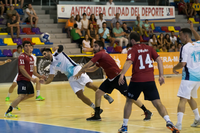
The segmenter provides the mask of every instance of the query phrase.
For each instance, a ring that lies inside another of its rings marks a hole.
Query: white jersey
[[[68,77],[68,80],[72,75],[73,77],[74,72],[74,68],[77,66],[78,66],[74,61],[63,52],[59,53],[56,51],[53,55],[53,60],[51,64],[50,65],[50,73],[48,74],[54,74],[54,76],[57,72],[58,71],[59,71],[64,74]]]
[[[33,57],[34,61],[34,66],[36,66],[37,58],[37,57],[32,54],[30,55]]]
[[[182,80],[199,81],[200,81],[200,41],[196,41],[198,42],[189,43],[185,44],[181,49],[180,54],[180,62],[185,62],[187,63],[185,67],[183,68],[182,73]]]

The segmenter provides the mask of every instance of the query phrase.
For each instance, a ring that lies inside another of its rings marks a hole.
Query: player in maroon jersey
[[[137,100],[140,95],[141,91],[142,93],[143,91],[145,100],[147,100],[151,101],[154,106],[158,111],[161,116],[165,119],[167,128],[169,128],[172,132],[173,133],[179,133],[178,129],[174,126],[169,117],[166,109],[163,105],[160,100],[160,98],[154,79],[154,72],[153,63],[152,59],[158,63],[159,75],[159,82],[161,86],[164,82],[163,69],[163,64],[161,59],[154,49],[153,48],[149,46],[144,44],[140,44],[140,36],[138,33],[132,32],[129,37],[129,39],[130,43],[134,46],[128,51],[127,57],[127,61],[125,63],[118,82],[120,84],[118,85],[123,85],[126,81],[124,80],[124,76],[126,72],[132,64],[132,76],[127,92],[127,98],[126,103],[124,109],[124,118],[122,127],[119,129],[119,133],[127,133],[127,126],[128,120],[131,114],[133,100]]]
[[[95,99],[95,113],[93,117],[86,119],[89,121],[97,121],[101,120],[100,113],[100,108],[101,98],[105,93],[109,93],[110,95],[114,89],[115,88],[122,94],[126,97],[127,91],[127,84],[119,85],[118,82],[118,78],[119,80],[121,70],[117,65],[115,61],[104,49],[104,43],[101,41],[96,41],[93,47],[95,55],[94,56],[88,63],[84,65],[80,71],[75,76],[75,78],[78,78],[82,73],[89,72],[93,72],[100,68],[101,67],[103,68],[108,78],[104,81],[96,92]],[[133,102],[145,112],[145,116],[144,120],[150,120],[151,118],[152,113],[148,110],[146,108],[141,102],[141,101],[138,100]],[[125,78],[124,76],[124,80],[126,80]]]
[[[17,117],[17,115],[14,115],[10,112],[12,112],[13,108],[17,108],[17,106],[20,102],[25,100],[34,96],[34,89],[32,84],[30,81],[34,82],[35,84],[36,80],[37,79],[32,78],[32,74],[33,74],[39,78],[43,78],[43,76],[39,75],[35,69],[34,68],[34,59],[31,55],[31,43],[28,41],[24,41],[22,45],[23,45],[24,51],[18,58],[18,76],[17,80],[18,88],[18,97],[13,101],[5,114],[5,117]]]

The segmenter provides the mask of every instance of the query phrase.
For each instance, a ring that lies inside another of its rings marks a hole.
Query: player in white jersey
[[[69,57],[63,52],[63,47],[64,46],[60,45],[56,48],[56,50],[53,55],[51,51],[49,48],[44,48],[42,51],[43,57],[49,60],[51,60],[50,71],[48,79],[45,82],[42,78],[40,81],[40,83],[47,84],[51,83],[53,81],[55,74],[59,71],[67,76],[71,87],[76,95],[81,100],[86,104],[94,109],[95,107],[95,106],[88,97],[85,96],[83,92],[85,86],[95,91],[99,88],[93,84],[92,81],[86,73],[82,74],[80,78],[76,80],[73,76],[77,74],[81,69],[82,67],[78,65]],[[113,99],[108,95],[106,94],[105,93],[104,98],[108,100],[109,104],[113,102]],[[101,111],[102,113],[102,110]]]
[[[39,81],[39,78],[38,78],[34,75],[31,76],[36,79],[36,92],[37,90],[36,96],[36,100],[38,101],[42,101],[46,99],[44,98],[41,96],[40,95],[40,91],[41,85]],[[12,85],[10,86],[8,94],[5,100],[5,101],[9,101],[10,100],[10,96],[13,91],[17,85],[17,82],[18,72],[14,79]],[[35,68],[37,72],[36,61],[37,63],[37,57],[32,54],[31,56],[34,58],[34,70]],[[33,52],[33,45],[31,49]]]
[[[182,73],[182,78],[178,93],[177,95],[180,99],[178,106],[177,121],[176,127],[180,130],[182,129],[182,123],[183,115],[185,111],[185,106],[187,102],[188,102],[190,106],[193,111],[195,118],[194,123],[190,126],[195,127],[197,127],[200,123],[200,119],[199,112],[197,106],[197,104],[194,98],[197,98],[197,91],[200,85],[200,37],[193,27],[193,23],[189,20],[191,31],[189,28],[185,28],[181,29],[180,34],[180,38],[182,43],[186,43],[185,44],[181,49],[180,54],[180,62],[173,68],[173,72],[176,74],[178,73],[176,70],[183,68]],[[192,42],[191,38],[192,36],[192,32],[195,37],[196,40],[199,40],[196,42]]]

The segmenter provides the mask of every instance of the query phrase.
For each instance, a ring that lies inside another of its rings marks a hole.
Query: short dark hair
[[[95,41],[94,43],[98,44],[100,48],[101,47],[104,48],[104,43],[101,41]]]
[[[21,48],[22,50],[22,46],[20,44],[19,46],[18,44],[17,49]]]
[[[50,48],[43,48],[41,51],[42,54],[44,51],[49,52],[53,53],[52,52]]]
[[[135,32],[131,32],[130,37],[129,35],[130,40],[134,39],[136,42],[140,41],[140,35],[139,34]]]
[[[132,47],[132,44],[130,43],[128,43],[126,47]]]
[[[174,31],[171,31],[171,33],[174,33]]]
[[[103,22],[102,25],[107,24],[106,22]]]
[[[78,26],[75,22],[74,27],[74,28],[78,28],[76,27]]]
[[[103,13],[100,13],[99,16],[102,14],[103,16]]]
[[[25,44],[29,44],[32,45],[30,41],[24,41],[22,44],[23,48],[25,45]]]
[[[83,13],[82,16],[85,16],[83,15],[87,16],[86,13]]]
[[[123,24],[126,24],[126,22],[123,22]]]
[[[192,31],[188,28],[183,28],[180,30],[184,33],[182,34],[188,34],[191,39],[192,35]]]
[[[15,14],[13,14],[12,17],[17,15]]]
[[[147,19],[145,19],[145,22],[149,20]]]
[[[120,24],[117,20],[116,24],[119,23]]]

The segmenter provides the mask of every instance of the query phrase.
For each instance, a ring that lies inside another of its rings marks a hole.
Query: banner
[[[163,61],[164,75],[171,74],[173,74],[173,70],[172,70],[175,65],[179,63],[179,57],[180,53],[178,52],[158,52],[158,53],[162,60]],[[119,67],[121,69],[122,69],[127,57],[127,54],[110,54],[111,56],[115,61]],[[157,63],[155,62],[153,63],[154,67],[154,75],[159,75],[158,66],[157,68]],[[132,74],[132,65],[128,70],[126,74],[124,75],[127,76],[131,76]],[[178,70],[179,73],[182,73],[182,70]]]
[[[4,83],[11,82],[13,81],[15,77],[18,72],[18,60],[15,58],[9,58],[13,61],[12,62],[4,64],[5,65],[0,66],[1,73],[0,76],[0,83]],[[48,76],[49,74],[50,64],[51,62],[40,57],[37,57],[37,68],[38,72],[40,75],[44,75]],[[96,71],[91,73],[87,73],[91,79],[102,79],[103,77],[103,72],[101,68],[100,68]],[[76,63],[82,66],[88,62],[91,58],[92,57],[71,57]],[[53,82],[54,81],[66,81],[68,80],[66,75],[62,74],[63,73],[58,72],[54,78]],[[5,58],[0,58],[0,61],[5,60],[7,59]]]
[[[91,14],[94,14],[98,20],[100,12],[101,13],[103,13],[104,18],[106,21],[110,21],[113,17],[114,18],[116,13],[120,13],[120,19],[123,21],[135,21],[137,16],[140,16],[140,19],[143,20],[147,19],[154,22],[161,22],[159,21],[168,22],[175,22],[175,10],[173,6],[116,6],[98,5],[57,5],[57,10],[58,22],[66,22],[66,19],[68,19],[72,16],[76,16],[78,13],[81,17],[83,13],[86,13],[87,14],[87,18],[89,18]]]

